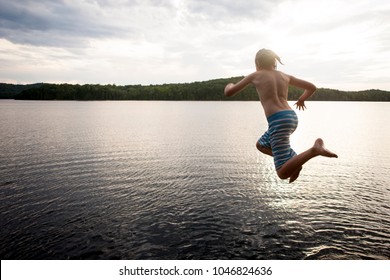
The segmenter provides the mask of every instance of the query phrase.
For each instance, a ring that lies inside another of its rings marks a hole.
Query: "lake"
[[[136,101],[104,102],[28,101],[0,100],[0,251],[1,259],[390,259],[390,132],[389,119],[390,103],[340,102],[307,102],[307,110],[298,112],[299,124],[291,139],[293,149],[299,153],[310,147],[318,136],[323,138],[327,147],[338,154],[339,159],[318,157],[305,164],[298,180],[292,184],[278,178],[274,169],[272,158],[258,152],[254,144],[268,127],[259,102],[172,102]]]

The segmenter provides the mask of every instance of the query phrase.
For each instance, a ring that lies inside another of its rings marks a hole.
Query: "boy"
[[[224,92],[226,96],[233,96],[250,84],[253,84],[256,88],[268,122],[269,128],[259,140],[256,144],[257,149],[261,152],[268,155],[273,156],[278,178],[285,179],[289,178],[290,183],[294,182],[298,177],[304,163],[317,156],[333,157],[337,158],[336,154],[326,149],[323,140],[319,138],[315,141],[313,147],[298,155],[290,148],[290,136],[296,129],[298,122],[296,113],[292,110],[287,101],[289,85],[304,89],[304,92],[295,104],[299,110],[304,110],[306,107],[304,102],[315,92],[316,88],[312,83],[299,79],[276,70],[276,61],[282,64],[279,56],[272,51],[267,49],[261,49],[256,55],[255,62],[257,71],[247,76],[236,84],[230,83],[226,86]]]

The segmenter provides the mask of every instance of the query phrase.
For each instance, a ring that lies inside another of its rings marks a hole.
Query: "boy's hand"
[[[301,110],[302,108],[303,112],[306,108],[306,107],[304,103],[304,101],[298,99],[298,101],[293,105],[295,105],[297,109]]]
[[[231,89],[234,85],[233,83],[228,83],[230,84],[227,84],[224,90],[225,97],[226,96],[232,96],[235,94],[233,93],[229,93]]]
[[[230,83],[226,85],[225,90],[226,91],[230,90],[231,87],[234,86],[234,83]]]

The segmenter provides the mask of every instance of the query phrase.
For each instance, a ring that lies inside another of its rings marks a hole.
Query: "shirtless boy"
[[[266,49],[261,49],[256,55],[255,62],[257,71],[247,76],[236,84],[230,83],[226,86],[224,91],[226,96],[233,96],[250,84],[253,84],[256,88],[269,125],[268,130],[260,138],[256,144],[257,149],[261,152],[267,155],[273,156],[277,174],[281,179],[285,179],[289,178],[290,183],[294,182],[299,176],[303,164],[317,156],[333,157],[337,158],[336,154],[326,149],[323,140],[318,138],[312,147],[298,155],[291,149],[290,142],[290,136],[296,129],[298,122],[296,113],[292,110],[287,101],[289,85],[304,89],[303,93],[295,104],[298,109],[302,110],[306,109],[305,102],[316,90],[316,86],[307,81],[299,79],[276,70],[276,64],[278,60],[281,64],[280,58],[273,51]]]

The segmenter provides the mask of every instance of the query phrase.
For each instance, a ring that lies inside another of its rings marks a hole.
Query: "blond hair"
[[[282,63],[280,58],[276,53],[271,50],[267,49],[262,49],[257,52],[255,59],[255,63],[257,68],[260,69],[276,69],[277,67],[277,60],[281,65]]]

